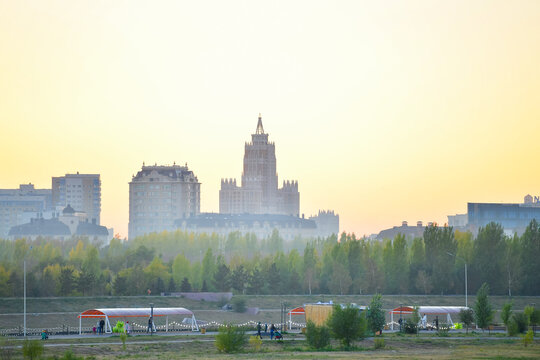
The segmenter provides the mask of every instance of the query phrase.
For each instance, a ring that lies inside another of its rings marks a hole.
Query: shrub
[[[217,349],[221,352],[229,353],[239,351],[245,346],[247,342],[247,338],[245,334],[245,330],[240,327],[229,325],[224,326],[220,326],[217,334],[215,338],[215,345]]]
[[[0,339],[0,359],[4,360],[8,360],[12,359],[13,356],[14,358],[14,346],[13,341],[7,338],[2,339],[1,337]]]
[[[64,360],[75,360],[84,359],[84,357],[77,357],[72,350],[73,349],[69,349],[65,351],[64,354],[61,359]]]
[[[527,331],[526,335],[523,336],[522,341],[523,345],[526,347],[531,344],[532,344],[533,340],[533,332],[534,331],[531,330]]]
[[[512,331],[512,335],[514,335],[518,333],[524,333],[527,331],[528,327],[528,316],[524,313],[514,313],[510,321],[510,326]]]
[[[25,340],[22,348],[23,356],[32,360],[34,359],[38,359],[40,357],[44,350],[43,345],[39,340]]]
[[[375,338],[374,341],[374,348],[376,349],[380,349],[385,348],[386,344],[385,345],[385,340],[382,338]]]
[[[459,315],[460,320],[466,328],[466,333],[468,333],[468,329],[472,324],[474,320],[474,313],[472,309],[461,309]]]
[[[259,352],[261,350],[262,344],[262,339],[258,336],[250,336],[249,340],[249,344],[253,347],[255,351]]]
[[[349,348],[352,341],[365,337],[367,326],[367,321],[364,313],[360,313],[359,309],[349,305],[343,308],[339,305],[334,305],[332,314],[328,320],[328,324],[333,335],[336,339],[340,340],[343,346]]]
[[[120,338],[122,342],[123,350],[126,350],[126,346],[127,334],[125,333],[121,333],[120,336]]]
[[[375,294],[372,298],[371,302],[368,309],[366,316],[369,328],[375,335],[378,331],[382,331],[384,326],[386,322],[385,316],[385,312],[382,306],[382,298],[380,294]]]
[[[439,325],[439,328],[436,334],[437,336],[442,337],[447,337],[449,336],[449,332],[450,326],[447,324],[444,323]]]
[[[415,334],[417,333],[418,325],[413,319],[406,319],[406,320],[403,325],[402,330],[404,333],[409,334]]]
[[[235,312],[242,313],[246,311],[246,301],[244,298],[240,297],[235,297],[232,299],[232,303],[233,309]]]
[[[308,321],[306,325],[306,338],[308,345],[312,348],[317,349],[321,349],[327,347],[330,343],[330,331],[327,326],[319,326],[315,325],[312,321]]]

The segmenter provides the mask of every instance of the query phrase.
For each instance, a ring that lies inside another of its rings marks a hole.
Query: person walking
[[[262,335],[261,333],[262,327],[261,322],[258,322],[257,327],[257,336],[261,339],[262,339]]]
[[[436,316],[435,321],[435,325],[437,332],[439,329],[439,321],[438,316]]]
[[[151,316],[148,321],[148,323],[147,332],[148,332],[152,333],[153,331],[153,320]]]
[[[275,324],[271,324],[270,331],[270,336],[271,340],[273,340],[274,334],[274,333],[276,329],[274,325]]]

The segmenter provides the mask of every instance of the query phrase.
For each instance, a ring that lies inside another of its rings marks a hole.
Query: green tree
[[[281,282],[280,275],[279,271],[275,262],[271,264],[267,274],[267,283],[268,283],[271,294],[281,294]]]
[[[468,333],[468,328],[471,327],[471,326],[474,321],[474,313],[472,309],[468,308],[466,309],[461,309],[459,315],[460,321],[465,325],[466,329],[466,333]]]
[[[410,253],[409,278],[410,279],[409,286],[411,293],[420,294],[426,294],[424,287],[417,285],[422,284],[417,281],[419,272],[424,270],[425,258],[424,243],[422,238],[414,238],[411,246]]]
[[[192,291],[192,287],[190,283],[188,278],[187,277],[183,277],[185,278],[182,281],[181,286],[180,288],[181,292],[190,292]]]
[[[483,283],[477,293],[476,303],[474,308],[475,312],[476,325],[484,330],[491,324],[493,317],[493,310],[488,298],[489,294],[489,286],[487,283]]]
[[[174,258],[172,266],[172,276],[176,284],[180,284],[184,277],[191,277],[190,265],[191,265],[189,261],[184,254],[185,253],[180,253]]]
[[[311,321],[308,321],[306,325],[306,340],[308,344],[311,348],[317,349],[321,349],[327,347],[330,343],[330,331],[328,327],[323,325],[322,326],[318,326]]]
[[[59,291],[62,296],[67,296],[72,294],[75,289],[76,281],[75,270],[73,266],[67,265],[69,266],[63,266],[60,271],[59,282],[60,291]]]
[[[248,278],[248,290],[250,294],[252,294],[259,295],[261,292],[264,286],[264,277],[262,273],[257,266],[251,272]]]
[[[423,237],[424,237],[426,260],[426,276],[430,279],[431,285],[436,292],[440,294],[448,293],[452,289],[454,277],[450,276],[454,268],[455,258],[447,254],[449,253],[456,254],[457,245],[452,227],[439,227],[434,225],[426,227]]]
[[[352,284],[352,280],[349,274],[348,270],[345,265],[341,263],[336,261],[333,266],[333,270],[329,287],[330,291],[334,294],[344,295],[349,293],[349,290]]]
[[[126,273],[130,270],[126,269],[118,273],[118,274],[115,278],[113,284],[113,290],[114,294],[118,296],[121,295],[128,295],[128,278]]]
[[[367,315],[366,315],[369,328],[375,335],[378,332],[383,330],[386,321],[385,318],[385,312],[383,308],[382,299],[381,294],[375,294],[372,298],[369,306],[367,311]]]
[[[501,313],[501,318],[507,330],[507,333],[509,330],[509,323],[511,318],[512,312],[513,303],[511,302],[504,304]]]
[[[508,296],[512,296],[512,291],[516,292],[520,290],[521,264],[520,239],[516,234],[512,237],[507,239],[505,259],[505,266],[507,283],[508,291]]]
[[[506,239],[504,234],[504,230],[500,224],[491,222],[484,227],[480,227],[474,246],[474,261],[472,264],[472,284],[473,288],[484,282],[488,283],[491,291],[496,294],[504,294],[506,287],[506,277],[504,273],[506,252]]]
[[[537,259],[540,259],[540,229],[537,221],[533,219],[528,226],[521,238],[521,273],[522,279],[521,283],[523,295],[540,295],[540,261]]]
[[[201,284],[205,281],[209,287],[213,290],[213,282],[215,273],[217,269],[215,257],[211,248],[208,248],[202,261]]]
[[[363,258],[363,242],[355,239],[346,243],[347,260],[349,267],[349,273],[352,281],[351,294],[361,294],[363,289],[364,281],[363,276],[364,272],[364,268],[362,260]]]
[[[312,295],[312,290],[318,288],[317,270],[318,256],[315,248],[312,243],[308,243],[304,249],[303,264],[304,285],[309,295]]]
[[[328,321],[328,325],[334,337],[341,341],[342,345],[349,349],[351,342],[361,339],[366,336],[367,323],[365,315],[360,313],[359,309],[350,305],[343,308],[339,305],[334,305],[332,313]]]
[[[230,290],[231,286],[231,280],[229,267],[225,264],[223,263],[218,266],[217,270],[214,275],[214,285],[217,290],[218,291],[222,292],[226,292]]]
[[[239,265],[232,271],[231,280],[231,284],[233,289],[239,294],[244,294],[245,292],[246,285],[248,280],[248,275],[243,265]]]

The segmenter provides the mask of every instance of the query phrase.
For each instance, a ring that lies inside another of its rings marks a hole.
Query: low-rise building
[[[278,214],[229,214],[204,213],[189,218],[179,219],[176,222],[177,227],[184,231],[199,233],[216,234],[225,236],[232,232],[239,232],[243,234],[253,233],[260,239],[269,237],[275,229],[278,231],[281,237],[285,240],[292,240],[298,237],[307,238],[326,237],[339,232],[339,215],[333,215],[333,221],[329,221],[329,214],[324,213],[326,217],[319,219],[318,216],[307,219],[295,216]],[[319,228],[317,224],[324,224],[323,228]],[[334,221],[337,216],[337,222]]]
[[[108,244],[113,235],[113,230],[97,224],[95,220],[89,221],[84,213],[77,213],[71,206],[67,206],[58,216],[48,219],[42,217],[33,219],[30,222],[12,227],[9,232],[8,237],[13,240],[20,238],[24,238],[32,240],[39,238],[44,238],[60,240],[65,240],[75,236],[85,237],[103,244]]]

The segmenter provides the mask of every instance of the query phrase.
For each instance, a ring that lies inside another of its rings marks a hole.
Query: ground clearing
[[[280,343],[274,341],[264,340],[261,352],[256,352],[248,347],[245,351],[231,355],[218,353],[213,342],[213,336],[209,336],[198,339],[181,336],[177,337],[149,336],[137,336],[128,339],[125,351],[118,338],[110,338],[108,343],[101,344],[89,343],[72,346],[78,339],[59,339],[54,343],[48,343],[43,356],[48,357],[60,356],[68,349],[78,356],[91,357],[95,359],[179,359],[188,358],[209,359],[234,358],[250,358],[281,359],[285,357],[293,359],[350,359],[354,358],[407,359],[454,359],[458,358],[471,359],[529,359],[540,358],[540,344],[538,340],[532,345],[524,348],[519,340],[499,339],[436,339],[409,337],[385,337],[386,349],[373,350],[373,339],[367,339],[357,343],[357,350],[349,352],[340,351],[337,343],[333,342],[332,347],[337,350],[327,351],[312,351],[307,348],[304,340],[299,337]],[[15,348],[16,355],[20,357],[20,350]],[[12,345],[21,343],[21,341],[13,341]]]

